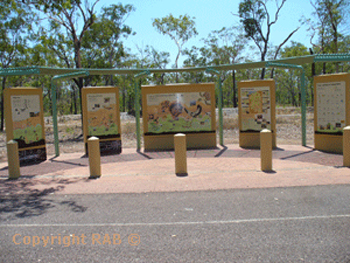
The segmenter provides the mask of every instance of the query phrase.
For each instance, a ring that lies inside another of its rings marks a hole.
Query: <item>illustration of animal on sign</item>
[[[201,97],[201,98],[198,99],[198,102],[203,101],[206,105],[210,105],[211,103],[211,96],[210,92],[201,92],[199,93]]]
[[[211,130],[211,113],[212,109],[210,92],[192,92],[190,93],[180,93],[175,95],[168,95],[168,98],[163,98],[150,104],[147,109],[148,117],[148,132],[155,133],[170,132],[203,131],[203,130],[207,131]]]
[[[183,107],[181,103],[175,102],[174,102],[170,104],[169,109],[171,115],[174,120],[178,120],[179,118],[179,116],[182,112],[184,107]]]

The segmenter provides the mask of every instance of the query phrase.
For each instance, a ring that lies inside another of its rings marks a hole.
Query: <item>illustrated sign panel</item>
[[[12,139],[17,140],[19,152],[19,160],[21,164],[40,162],[45,161],[47,157],[46,154],[45,139],[42,106],[42,95],[41,90],[29,88],[25,89],[17,88],[14,89],[10,88],[5,90],[4,96],[5,96],[6,127],[7,126],[6,132],[8,139]]]
[[[271,104],[270,87],[241,87],[241,106],[242,114],[241,131],[260,131],[266,128],[271,130]]]
[[[147,94],[146,100],[147,98],[148,130],[148,134],[174,133],[177,132],[193,132],[210,131],[212,130],[211,115],[212,108],[211,103],[211,96],[210,92],[183,92],[181,93],[163,93]]]
[[[88,93],[87,96],[87,115],[88,125],[88,136],[98,136],[98,137],[118,134],[117,117],[117,110],[116,93]]]
[[[20,148],[24,148],[28,147],[41,145],[45,145],[45,144],[42,132],[42,117],[40,109],[40,99],[39,95],[12,95],[11,98],[12,110],[13,132],[14,138],[18,143]]]
[[[319,83],[316,84],[317,102],[317,131],[321,132],[330,133],[334,133],[342,131],[345,126],[346,120],[346,89],[344,80],[339,82]]]

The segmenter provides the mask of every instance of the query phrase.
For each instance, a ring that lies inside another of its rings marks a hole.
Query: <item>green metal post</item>
[[[222,110],[223,104],[222,97],[223,99],[222,87],[220,73],[218,70],[211,68],[207,68],[205,71],[208,73],[212,73],[218,76],[216,87],[218,90],[218,97],[219,95],[218,102],[218,106],[219,124],[219,141],[220,145],[224,145],[223,126],[223,114]]]
[[[137,148],[137,151],[140,151],[141,147],[141,143],[140,128],[140,101],[139,91],[140,89],[139,84],[137,79],[135,79],[135,100],[134,105],[135,109],[136,127]]]
[[[134,103],[135,109],[136,128],[137,146],[137,151],[140,151],[141,149],[141,141],[140,122],[140,92],[141,88],[137,80],[139,78],[145,75],[149,75],[151,71],[147,70],[135,75],[135,99]]]
[[[304,68],[300,65],[296,65],[284,63],[268,62],[267,61],[266,66],[267,67],[271,67],[288,68],[301,70],[302,74],[301,75],[301,115],[302,121],[301,119],[302,129],[302,146],[306,146],[306,99],[305,80],[305,72]]]
[[[301,80],[301,106],[302,124],[302,146],[306,146],[306,99],[305,80],[305,71],[306,70],[302,69]]]
[[[59,142],[58,133],[57,112],[57,87],[55,83],[58,79],[69,79],[69,78],[86,76],[90,75],[88,71],[80,71],[76,72],[62,75],[56,76],[51,79],[52,95],[52,116],[53,122],[54,136],[55,156],[59,156]]]
[[[52,116],[54,135],[54,140],[55,152],[55,156],[59,156],[59,143],[58,132],[57,113],[57,89],[56,85],[52,80],[52,85],[51,83],[52,89]]]
[[[223,132],[223,113],[222,109],[223,105],[223,100],[222,102],[223,96],[221,80],[220,76],[218,76],[217,85],[219,93],[218,104],[219,123],[219,137],[220,145],[222,146],[224,145]]]

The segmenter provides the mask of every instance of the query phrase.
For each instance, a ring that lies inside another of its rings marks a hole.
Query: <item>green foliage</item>
[[[263,36],[261,30],[262,30],[261,26],[262,22],[266,19],[267,14],[265,8],[264,10],[263,2],[259,0],[244,0],[239,3],[239,13],[240,21],[243,25],[245,33],[245,36],[254,39],[254,41],[259,42],[264,41]]]
[[[178,53],[175,62],[175,68],[178,68],[178,60],[181,53],[183,49],[183,45],[192,37],[197,35],[198,33],[195,27],[194,17],[192,18],[187,15],[182,16],[181,14],[178,19],[171,14],[167,16],[162,18],[157,18],[153,20],[153,25],[157,31],[164,35],[168,35],[176,44],[178,49]]]
[[[127,24],[127,18],[136,9],[131,4],[112,4],[102,8],[100,14],[94,9],[99,0],[2,0],[0,12],[0,64],[2,68],[11,67],[34,66],[76,68],[168,68],[170,63],[170,54],[162,50],[157,50],[151,46],[139,48],[139,54],[132,54],[125,44],[125,39],[136,33]],[[262,60],[310,55],[307,47],[294,41],[284,46],[296,30],[292,32],[279,46],[273,46],[269,39],[271,28],[278,20],[280,11],[286,0],[277,0],[275,9],[266,6],[270,0],[240,0],[238,13],[241,27],[227,26],[219,30],[215,30],[202,40],[203,45],[184,49],[185,45],[189,39],[198,35],[195,25],[195,18],[186,14],[176,17],[171,14],[162,18],[153,19],[152,25],[160,33],[168,36],[176,44],[178,49],[175,65],[177,69],[180,54],[185,56],[183,67],[207,67],[219,65],[255,61],[257,53]],[[313,19],[303,21],[308,23],[311,33],[314,53],[349,53],[350,43],[349,31],[347,29],[349,1],[341,0],[311,0],[315,10]],[[79,88],[89,85],[94,86],[114,85],[120,88],[120,110],[134,113],[134,79],[132,75],[94,76],[62,82],[57,86],[58,110],[60,115],[80,113]],[[275,72],[277,103],[298,106],[300,102],[300,72],[294,70],[274,69],[268,68],[266,75]],[[260,69],[248,69],[232,71],[222,71],[220,77],[222,83],[224,107],[237,107],[237,93],[236,82],[243,80],[261,78]],[[163,84],[177,82],[197,83],[218,81],[216,74],[199,71],[179,74],[169,73],[157,73],[140,79],[142,85],[151,84]],[[43,88],[45,115],[51,115],[51,76],[17,76],[4,78],[2,88],[14,86],[30,86]],[[315,65],[315,74],[341,71],[345,72],[349,71],[349,63],[319,63]],[[308,105],[313,103],[312,71],[311,65],[305,65]],[[255,49],[249,49],[250,43],[255,44]],[[45,20],[42,26],[37,22]]]

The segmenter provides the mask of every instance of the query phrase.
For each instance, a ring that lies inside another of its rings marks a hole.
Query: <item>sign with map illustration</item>
[[[12,112],[13,130],[14,138],[19,144],[20,148],[40,145],[43,144],[42,124],[41,120],[42,116],[40,109],[40,99],[39,95],[11,95]]]
[[[4,96],[5,96],[6,127],[7,141],[12,139],[18,142],[19,158],[21,164],[38,162],[46,160],[46,153],[43,114],[42,93],[42,89],[30,88],[10,88],[5,90]]]
[[[201,92],[192,92],[170,93],[161,93],[147,94],[146,98],[147,104],[147,134],[155,134],[185,132],[195,132],[212,131],[212,102],[211,93],[206,91]]]
[[[119,89],[116,87],[84,87],[82,90],[83,103],[82,104],[83,108],[84,138],[86,154],[88,154],[88,148],[87,139],[94,136],[100,139],[100,154],[116,154],[121,153],[120,126],[119,99]]]
[[[316,83],[317,116],[317,131],[325,133],[334,133],[341,132],[345,126],[346,122],[346,92],[345,81],[338,82]]]
[[[241,114],[242,118],[241,123],[241,131],[260,131],[266,128],[271,130],[271,104],[270,87],[241,87]]]
[[[117,116],[117,112],[116,93],[91,93],[87,95],[87,108],[88,132],[88,136],[103,136],[114,135],[118,134]]]

